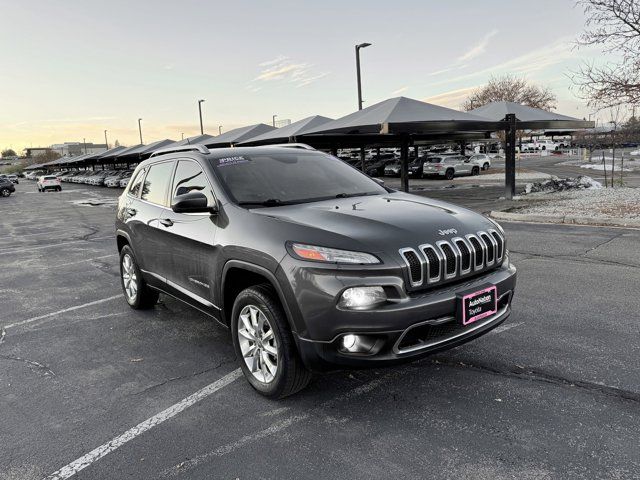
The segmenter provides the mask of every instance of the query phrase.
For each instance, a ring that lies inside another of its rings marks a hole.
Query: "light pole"
[[[275,129],[276,123],[276,119],[277,115],[272,115],[272,124]]]
[[[357,81],[358,95],[358,107],[361,111],[363,102],[362,99],[361,76],[360,63],[360,54],[359,52],[361,48],[365,48],[372,45],[371,43],[362,43],[355,46],[356,60]]]
[[[219,135],[223,134],[222,133],[222,125],[219,125],[218,129],[219,131]]]
[[[86,141],[85,137],[84,139],[83,137],[84,151],[85,155],[87,154]]]
[[[184,133],[181,133],[181,139],[184,140]]]
[[[141,124],[142,118],[139,118],[138,121],[139,129],[140,143],[142,146],[143,142],[142,133],[141,127]]]
[[[108,145],[107,134],[107,130],[104,130],[105,142],[105,146],[107,151],[109,149]]]
[[[203,126],[202,111],[201,104],[206,100],[204,99],[200,99],[199,101],[198,99],[198,104],[200,123],[201,135],[203,135]]]

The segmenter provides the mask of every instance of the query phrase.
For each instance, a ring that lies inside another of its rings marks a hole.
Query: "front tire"
[[[144,280],[141,273],[132,250],[128,245],[125,245],[120,252],[120,272],[121,284],[125,298],[130,307],[134,309],[151,309],[157,302],[159,297],[159,293],[148,286]]]
[[[447,180],[451,180],[454,179],[455,173],[456,172],[452,169],[448,169],[445,173],[445,177]]]
[[[285,315],[279,300],[272,287],[268,285],[259,285],[243,290],[236,298],[233,306],[231,328],[233,345],[245,377],[254,389],[264,396],[279,399],[293,394],[301,390],[310,382],[311,374],[304,366],[299,356]]]
[[[484,169],[485,171],[489,169],[490,167],[489,163],[484,163],[483,167],[483,171]]]
[[[476,176],[479,175],[480,171],[480,168],[476,166],[472,168],[472,173],[471,171],[472,176]]]
[[[7,188],[2,188],[4,189],[0,190],[0,195],[3,197],[9,197],[11,195],[11,191]]]

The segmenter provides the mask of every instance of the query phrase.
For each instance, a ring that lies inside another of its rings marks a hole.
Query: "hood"
[[[322,242],[321,230],[327,231],[365,246],[370,253],[382,252],[393,253],[404,247],[416,247],[421,244],[440,241],[494,227],[492,223],[482,215],[451,204],[419,196],[397,192],[384,195],[366,196],[278,207],[254,209],[253,213],[270,217],[286,222],[306,226],[314,230],[316,234],[310,237],[316,239],[316,244],[329,247],[336,246]],[[300,239],[290,238],[294,240],[311,242],[309,239]]]

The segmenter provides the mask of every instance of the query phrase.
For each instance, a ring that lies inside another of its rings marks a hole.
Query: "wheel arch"
[[[281,304],[292,332],[295,332],[295,326],[290,308],[287,303],[282,289],[275,275],[270,271],[264,267],[240,260],[230,260],[225,263],[222,272],[222,279],[219,298],[224,324],[231,325],[231,315],[233,303],[237,295],[243,290],[251,286],[266,283],[273,287]]]

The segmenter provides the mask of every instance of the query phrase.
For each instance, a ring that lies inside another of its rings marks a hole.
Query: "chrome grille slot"
[[[406,248],[399,251],[409,269],[409,277],[411,286],[415,287],[422,285],[423,281],[423,262],[416,251],[410,248]]]
[[[431,245],[422,245],[418,248],[423,252],[427,262],[426,274],[426,278],[428,283],[433,283],[439,281],[441,277],[441,273],[442,269],[441,264],[442,260],[436,249]]]
[[[478,270],[482,268],[484,263],[484,248],[478,238],[474,235],[468,235],[468,239],[474,251],[474,269]]]
[[[504,240],[498,232],[494,230],[491,230],[490,233],[494,240],[495,240],[496,248],[496,261],[499,262],[502,260],[504,252]]]
[[[465,241],[461,238],[456,238],[452,241],[459,251],[460,255],[460,273],[464,274],[468,273],[471,269],[472,258],[471,251],[469,247]]]
[[[486,247],[486,265],[489,266],[493,264],[495,260],[495,248],[493,240],[489,236],[486,232],[479,232],[479,236],[482,240]]]
[[[456,276],[457,269],[457,257],[455,251],[449,243],[445,241],[442,241],[437,243],[443,255],[444,261],[444,270],[445,278],[448,279]]]

